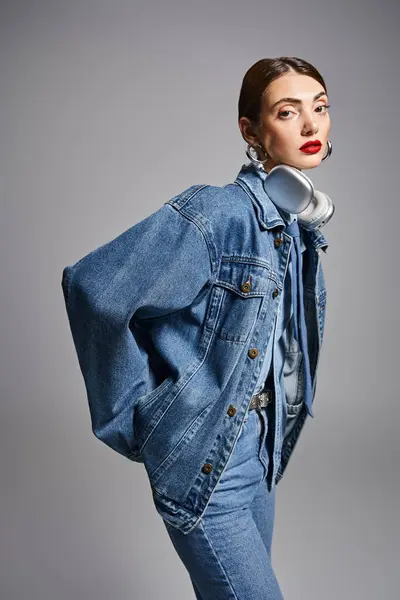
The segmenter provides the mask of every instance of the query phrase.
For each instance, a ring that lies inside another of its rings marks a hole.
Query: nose
[[[315,134],[318,130],[318,126],[316,120],[315,113],[313,112],[306,112],[304,113],[303,134]]]

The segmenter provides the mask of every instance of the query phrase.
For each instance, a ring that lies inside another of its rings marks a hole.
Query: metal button
[[[230,416],[234,416],[236,413],[236,409],[233,405],[229,405],[227,412],[228,415]]]
[[[278,295],[279,291],[278,288],[275,288],[272,294],[273,298],[274,298]]]
[[[254,358],[258,356],[258,349],[256,348],[250,348],[248,352],[248,356],[253,359]]]
[[[205,463],[203,466],[202,471],[205,473],[209,473],[211,472],[213,468],[211,464],[209,463]]]
[[[276,239],[275,237],[274,244],[275,248],[280,248],[283,243],[283,239],[279,237],[277,237]]]
[[[247,281],[243,283],[242,283],[240,287],[241,291],[246,292],[246,293],[250,291],[251,287],[250,278],[250,276]]]

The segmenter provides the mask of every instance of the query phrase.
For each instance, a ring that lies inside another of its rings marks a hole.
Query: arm
[[[160,316],[180,310],[191,304],[211,276],[211,264],[207,244],[202,233],[195,224],[166,202],[162,207],[109,242],[92,251],[74,264],[64,268],[62,276],[62,288],[71,331],[86,388],[92,423],[92,429],[95,436],[120,454],[133,459],[136,449],[133,434],[133,415],[137,400],[148,391],[147,361],[129,326],[132,317],[143,318]]]

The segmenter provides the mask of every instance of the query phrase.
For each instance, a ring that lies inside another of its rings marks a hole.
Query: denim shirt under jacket
[[[275,442],[273,454],[273,461],[279,465],[281,458],[281,449],[283,441],[295,424],[297,416],[303,404],[304,392],[303,355],[298,342],[294,336],[293,309],[291,292],[292,278],[291,264],[292,260],[292,250],[291,250],[275,321],[268,343],[263,363],[254,393],[260,392],[263,388],[268,389],[268,384],[272,379],[275,392],[275,402],[282,406],[281,436],[275,436]],[[297,219],[297,215],[278,209],[287,225]],[[268,488],[272,489],[274,482],[267,479]],[[301,238],[301,252],[307,248]],[[274,376],[266,382],[269,372]],[[301,235],[303,230],[300,228]]]
[[[144,463],[149,479],[156,509],[162,517],[186,534],[197,524],[233,450],[262,369],[269,341],[275,327],[289,261],[292,237],[284,232],[285,220],[265,192],[261,175],[250,163],[242,166],[234,182],[221,186],[202,184],[191,186],[163,204],[158,210],[63,270],[62,286],[70,327],[86,389],[94,435],[118,453],[137,463]],[[326,288],[319,249],[327,250],[328,242],[320,230],[312,232],[302,229],[304,300],[313,394],[315,398],[318,361],[323,338],[326,302]],[[276,485],[281,479],[308,415],[300,392],[295,399],[300,408],[288,428],[283,427],[283,407],[276,401],[275,420],[275,448],[279,450],[278,460],[274,457],[273,480]]]

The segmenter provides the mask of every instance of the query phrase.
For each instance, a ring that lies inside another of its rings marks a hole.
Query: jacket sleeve
[[[166,202],[162,207],[112,240],[89,253],[74,264],[64,267],[62,275],[62,288],[71,331],[86,389],[94,435],[114,450],[135,461],[138,451],[133,431],[134,409],[138,399],[147,393],[148,385],[148,370],[143,348],[138,345],[130,328],[131,319],[164,316],[190,305],[211,277],[211,262],[206,239],[197,225]]]

